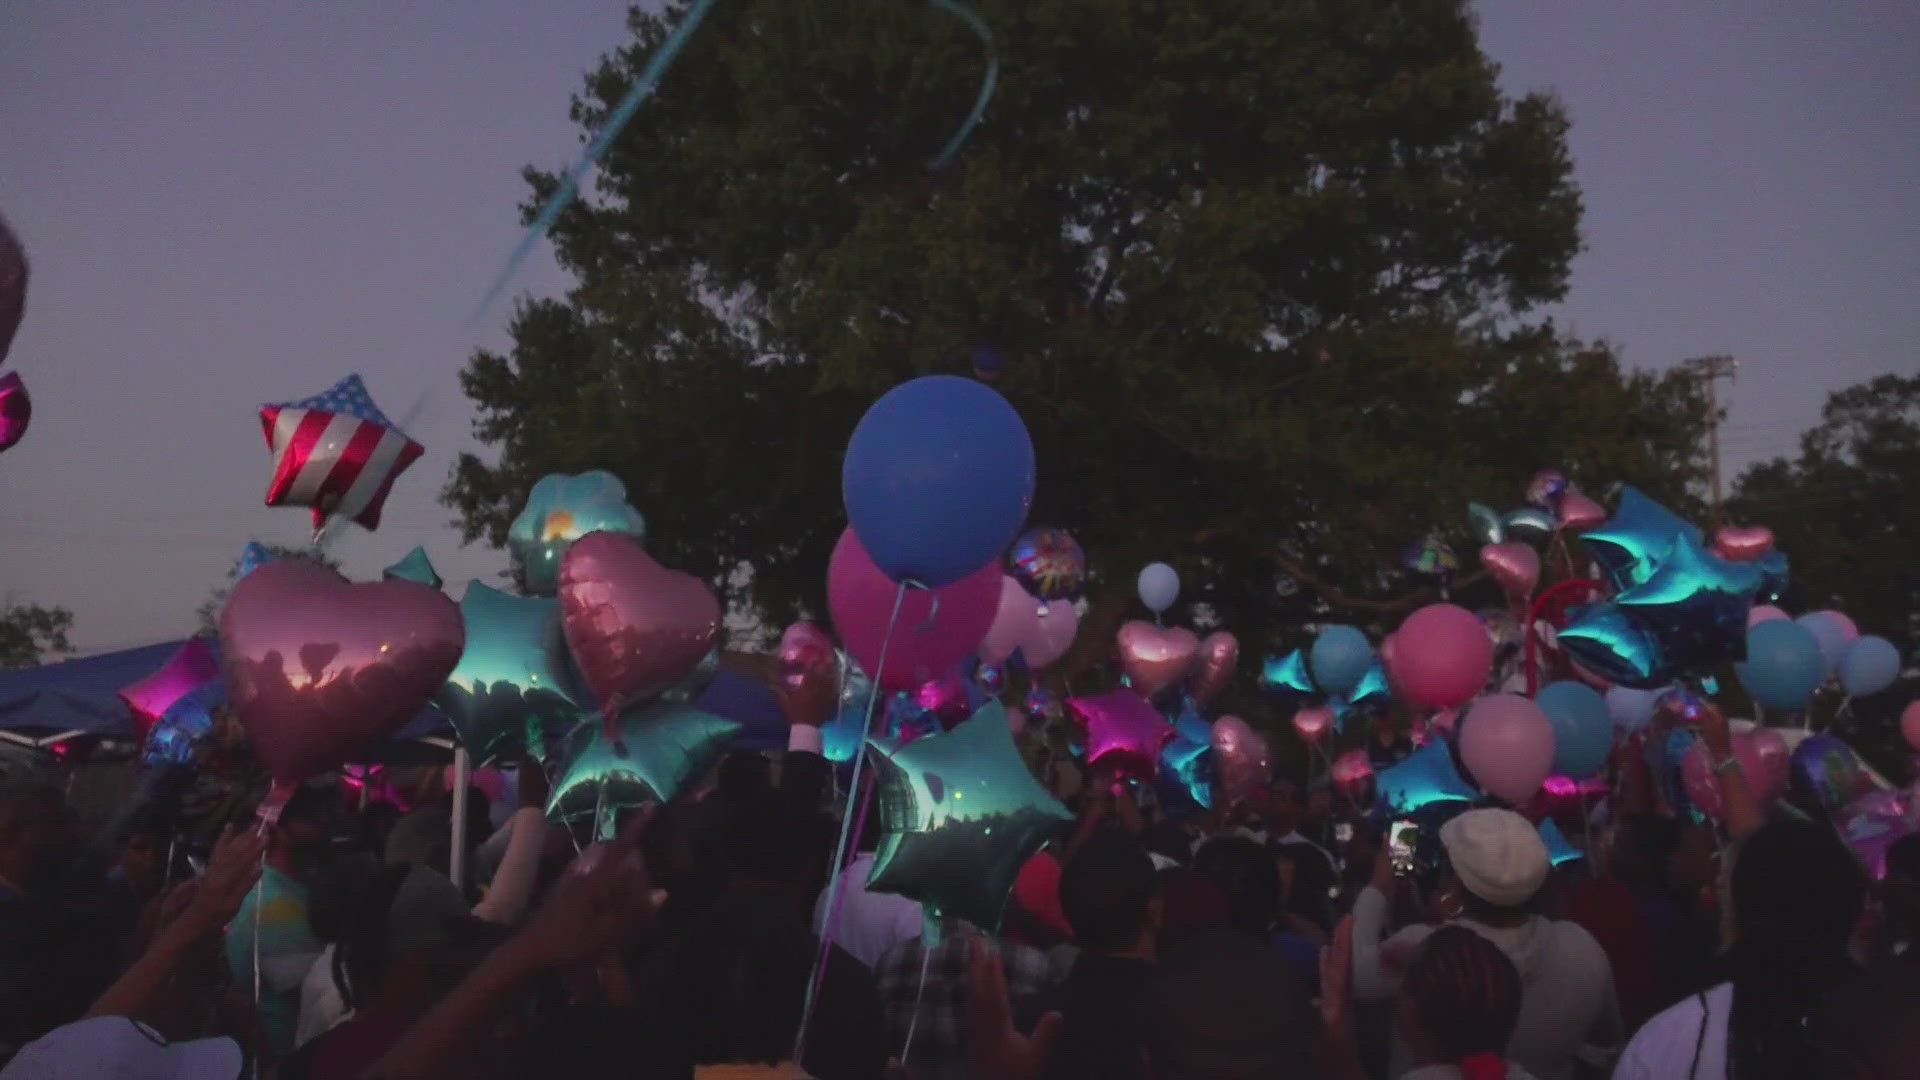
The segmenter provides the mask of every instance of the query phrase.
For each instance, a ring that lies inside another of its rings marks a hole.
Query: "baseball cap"
[[[1550,872],[1549,852],[1535,827],[1519,814],[1504,809],[1485,808],[1467,811],[1447,822],[1440,830],[1441,843],[1458,878],[1469,892],[1494,907],[1515,908],[1525,905],[1544,884]]]
[[[233,1039],[222,1037],[170,1043],[148,1027],[124,1017],[98,1017],[67,1024],[22,1048],[0,1074],[0,1080],[50,1080],[84,1076],[101,1080],[237,1080],[244,1065],[243,1052]]]

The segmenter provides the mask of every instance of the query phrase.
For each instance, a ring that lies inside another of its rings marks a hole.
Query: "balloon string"
[[[968,6],[954,0],[930,0],[933,4],[966,22],[980,40],[986,52],[987,66],[973,107],[962,124],[939,153],[931,161],[929,167],[935,169],[943,168],[952,162],[981,121],[997,85],[999,66],[991,30],[982,18]]]
[[[898,586],[872,678],[875,690],[868,695],[860,730],[861,742],[854,755],[848,802],[844,812],[826,890],[828,901],[819,929],[820,947],[809,981],[794,1050],[794,1061],[797,1066],[802,1063],[809,1025],[824,977],[824,970],[833,942],[833,935],[846,891],[845,860],[851,837],[856,829],[862,830],[873,799],[873,784],[869,783],[863,792],[861,782],[864,765],[870,751],[865,741],[870,733],[880,685],[884,679],[891,642],[904,602],[907,586],[903,581]]]
[[[927,941],[923,939],[921,943],[922,961],[920,968],[913,1009],[900,1055],[900,1064],[904,1067],[908,1063],[928,978],[931,955],[937,946]]]

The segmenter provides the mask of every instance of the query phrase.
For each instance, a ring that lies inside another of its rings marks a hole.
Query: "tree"
[[[1698,473],[1697,431],[1706,409],[1692,380],[1624,372],[1610,349],[1571,340],[1533,313],[1564,294],[1581,218],[1562,108],[1548,95],[1503,96],[1463,0],[986,0],[978,6],[1000,43],[1001,77],[986,119],[951,169],[925,165],[975,94],[984,62],[977,40],[933,9],[813,0],[752,0],[718,7],[602,164],[594,195],[560,215],[552,239],[575,285],[563,300],[525,302],[513,317],[510,353],[476,352],[462,378],[495,461],[463,454],[445,493],[468,537],[499,544],[532,483],[545,473],[608,467],[627,482],[660,557],[730,589],[749,564],[751,601],[772,620],[821,610],[826,559],[842,522],[839,455],[863,408],[888,387],[918,373],[967,370],[972,350],[990,346],[1007,360],[999,385],[1025,417],[1040,455],[1040,486],[1032,521],[1075,529],[1091,551],[1099,601],[1082,640],[1102,654],[1142,561],[1166,558],[1249,644],[1316,615],[1392,621],[1424,597],[1395,565],[1404,544],[1440,527],[1464,544],[1468,500],[1511,504],[1531,470],[1558,465],[1595,488],[1622,479],[1678,499]],[[583,129],[597,129],[687,6],[631,13],[634,42],[603,60],[571,111]],[[557,177],[531,169],[527,221]]]
[[[196,611],[197,628],[196,634],[202,636],[217,636],[219,619],[227,598],[244,562],[244,556],[234,559],[223,584],[211,589],[207,598]],[[341,563],[321,550],[311,546],[296,547],[272,544],[263,544],[274,560],[297,559],[319,563],[331,569],[338,570]]]
[[[19,604],[9,600],[0,603],[0,670],[14,670],[37,666],[49,655],[56,657],[69,656],[75,651],[68,638],[74,622],[72,613],[62,608]]]
[[[1920,507],[1913,495],[1920,476],[1920,375],[1904,377],[1890,374],[1830,394],[1819,424],[1802,435],[1797,458],[1780,458],[1752,466],[1740,475],[1728,508],[1736,521],[1770,527],[1778,548],[1789,554],[1792,581],[1786,601],[1793,610],[1836,608],[1849,614],[1864,632],[1885,636],[1907,651],[1920,642],[1920,573],[1914,561],[1914,537],[1920,537]]]

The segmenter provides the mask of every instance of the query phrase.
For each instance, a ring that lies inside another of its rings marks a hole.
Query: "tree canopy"
[[[0,670],[13,670],[33,667],[52,657],[69,656],[75,651],[68,638],[74,622],[72,613],[62,608],[19,604],[0,601]]]
[[[526,301],[514,316],[510,352],[476,352],[462,376],[491,460],[464,454],[445,492],[469,536],[498,544],[532,483],[544,474],[606,467],[625,480],[659,557],[749,597],[770,620],[821,611],[827,556],[840,529],[839,456],[863,408],[888,387],[920,373],[969,371],[976,348],[1005,357],[997,384],[1025,417],[1040,457],[1035,523],[1072,528],[1091,552],[1098,604],[1083,639],[1105,643],[1143,561],[1165,558],[1249,645],[1306,619],[1393,620],[1420,598],[1396,563],[1402,546],[1439,528],[1464,545],[1466,502],[1512,503],[1531,470],[1558,466],[1596,492],[1619,480],[1678,501],[1696,476],[1703,403],[1690,377],[1629,372],[1605,345],[1571,340],[1537,311],[1565,294],[1581,216],[1562,107],[1549,95],[1507,96],[1460,0],[981,0],[1002,64],[986,119],[949,169],[926,164],[969,107],[986,63],[976,37],[934,8],[811,0],[746,0],[719,6],[602,163],[592,192],[559,217],[552,239],[575,284],[563,299]],[[589,75],[571,119],[596,130],[686,8],[630,14],[632,39]],[[525,221],[558,180],[529,169]]]

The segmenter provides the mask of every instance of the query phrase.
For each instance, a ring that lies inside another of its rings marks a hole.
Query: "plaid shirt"
[[[982,933],[968,924],[950,922],[925,965],[925,987],[921,988],[923,951],[919,937],[897,944],[886,952],[875,972],[883,1002],[890,1044],[895,1058],[904,1059],[913,1080],[967,1080],[966,1028],[968,941]],[[1050,966],[1046,955],[1031,947],[995,940],[1004,967],[1010,1000],[1017,1002],[1050,986]],[[908,1047],[908,1028],[912,1028],[912,1041]]]

